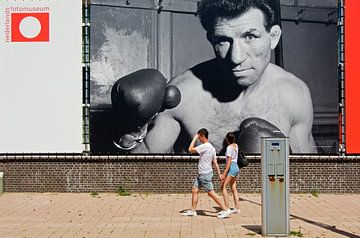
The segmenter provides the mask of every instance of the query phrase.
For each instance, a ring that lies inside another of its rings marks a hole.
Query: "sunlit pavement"
[[[182,212],[190,207],[191,199],[191,194],[132,194],[128,196],[120,196],[115,193],[95,193],[91,194],[79,193],[5,193],[0,196],[0,238],[47,237],[125,237],[197,237],[261,237],[261,194],[240,194],[241,212],[225,219],[216,218],[219,208],[205,193],[201,193],[197,210],[198,216],[194,217],[182,217]],[[290,225],[291,237],[324,237],[328,238],[341,237],[360,238],[360,194],[320,194],[316,196],[309,194],[290,194]],[[233,206],[233,200],[229,203]]]

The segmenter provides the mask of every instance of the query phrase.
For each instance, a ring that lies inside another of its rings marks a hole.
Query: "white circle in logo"
[[[39,34],[41,30],[41,25],[40,21],[37,18],[30,16],[23,18],[20,23],[19,28],[22,35],[27,38],[34,38],[39,35]]]

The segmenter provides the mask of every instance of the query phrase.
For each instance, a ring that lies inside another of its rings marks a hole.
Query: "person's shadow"
[[[212,217],[216,217],[218,216],[218,212],[222,211],[220,207],[212,207],[217,211],[213,211],[198,209],[196,211],[198,216],[205,216]],[[183,209],[185,210],[180,210],[179,213],[181,214],[187,210],[189,209]]]
[[[314,221],[310,219],[305,218],[292,214],[290,214],[290,220],[294,220],[297,219],[301,220],[305,222],[321,228],[326,229],[338,234],[342,235],[346,237],[353,238],[360,238],[360,236],[343,230],[336,228],[336,226],[330,225],[320,222]],[[249,230],[258,234],[261,234],[261,226],[259,225],[244,225],[241,227],[243,227]],[[245,202],[247,202],[255,204],[261,207],[261,204],[253,201],[252,200],[244,199],[240,198],[239,200]]]

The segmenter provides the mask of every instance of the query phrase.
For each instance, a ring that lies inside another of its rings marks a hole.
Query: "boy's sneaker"
[[[231,212],[231,214],[235,214],[240,213],[240,210],[235,208],[230,208]]]
[[[229,217],[231,214],[231,210],[229,209],[227,210],[225,210],[221,211],[217,217],[221,219]]]
[[[218,211],[218,215],[220,215],[226,212],[228,210],[221,210],[219,213]]]
[[[195,216],[193,217],[197,216],[197,215],[196,211],[188,210],[186,211],[181,215],[186,216]]]

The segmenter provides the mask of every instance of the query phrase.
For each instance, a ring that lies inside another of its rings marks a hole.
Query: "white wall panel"
[[[60,152],[79,152],[83,151],[82,138],[82,50],[81,46],[82,32],[81,28],[82,18],[82,2],[71,0],[57,0],[37,1],[26,0],[22,1],[0,1],[0,8],[0,153],[8,153],[23,152],[27,153]],[[35,13],[48,13],[48,19],[37,18]],[[48,38],[37,34],[40,30],[40,34],[48,34]],[[20,34],[16,34],[17,26]],[[28,37],[23,39],[21,35]],[[20,16],[20,21],[16,21]]]

